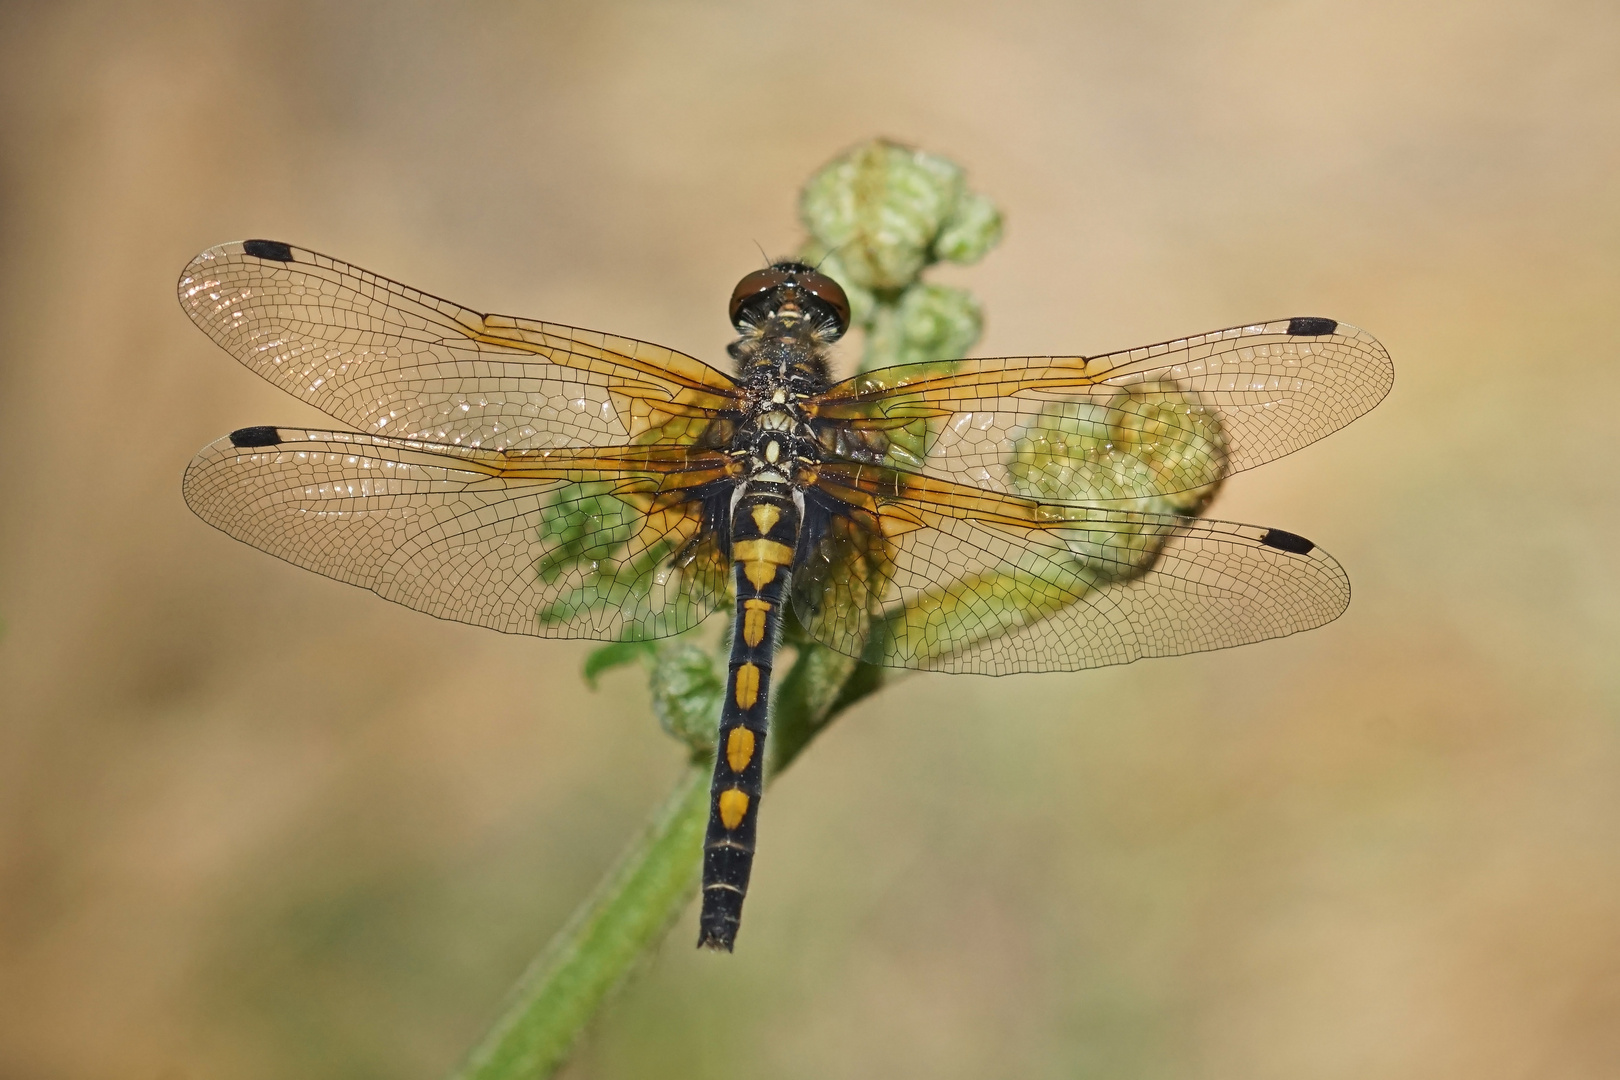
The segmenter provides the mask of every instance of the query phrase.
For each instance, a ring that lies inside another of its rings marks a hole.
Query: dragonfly
[[[1226,477],[1298,450],[1373,408],[1394,382],[1389,354],[1369,333],[1330,318],[1298,317],[1248,324],[1109,354],[988,358],[894,366],[834,381],[829,351],[850,326],[849,299],[833,278],[789,260],[744,275],[729,298],[731,374],[665,346],[570,326],[479,312],[281,241],[251,240],[215,246],[192,259],[177,283],[180,304],[197,326],[243,365],[337,422],[332,428],[243,427],[201,449],[184,473],[184,500],[204,521],[255,548],[435,617],[538,637],[641,641],[684,633],[722,606],[732,613],[729,665],[720,715],[703,858],[699,947],[733,949],[755,852],[772,672],[788,617],[815,643],[881,667],[989,674],[1073,670],[1236,646],[1322,626],[1349,604],[1349,579],[1335,559],[1297,533],[1201,517]]]

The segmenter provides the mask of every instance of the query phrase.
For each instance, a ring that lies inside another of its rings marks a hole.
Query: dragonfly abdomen
[[[782,605],[786,600],[800,523],[797,509],[787,492],[750,487],[736,503],[731,516],[731,547],[736,588],[736,610],[726,692],[721,712],[704,857],[703,892],[699,946],[728,951],[733,947],[750,876],[763,775],[771,672],[781,633]]]

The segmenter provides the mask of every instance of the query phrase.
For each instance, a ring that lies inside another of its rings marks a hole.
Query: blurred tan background
[[[1337,624],[1278,643],[1075,675],[909,678],[845,716],[772,791],[739,953],[698,955],[691,911],[646,973],[600,1019],[571,1077],[1605,1078],[1620,1075],[1620,775],[1616,465],[1620,444],[1620,10],[1610,3],[824,3],[122,5],[8,4],[0,14],[0,620],[0,1076],[22,1080],[439,1077],[478,1035],[509,985],[674,782],[681,752],[652,722],[637,672],[582,686],[583,644],[519,639],[435,621],[273,560],[208,529],[182,506],[178,478],[196,448],[234,427],[314,418],[216,349],[178,310],[172,283],[191,254],[220,241],[261,235],[307,245],[473,306],[631,334],[723,362],[725,297],[738,275],[797,245],[796,186],[847,145],[880,133],[951,156],[1008,215],[1007,239],[980,265],[939,274],[978,293],[989,315],[979,354],[1103,351],[1250,320],[1319,313],[1369,328],[1396,358],[1396,390],[1373,414],[1314,448],[1230,482],[1213,513],[1305,533],[1345,563],[1357,596]]]

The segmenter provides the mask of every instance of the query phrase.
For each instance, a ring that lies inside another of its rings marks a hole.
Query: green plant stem
[[[510,996],[500,1019],[470,1054],[456,1080],[528,1080],[548,1076],[565,1062],[578,1038],[600,1006],[643,956],[649,955],[697,891],[701,869],[701,847],[709,809],[710,766],[694,764],[686,769],[661,812],[527,971]]]

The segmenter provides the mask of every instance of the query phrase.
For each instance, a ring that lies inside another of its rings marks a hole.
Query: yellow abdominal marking
[[[771,603],[760,599],[749,599],[744,601],[744,620],[742,630],[744,640],[750,648],[758,646],[763,639],[766,627],[766,617],[771,609]]]
[[[751,709],[758,699],[760,672],[759,668],[751,663],[745,663],[736,670],[734,699],[739,708],[746,710]]]
[[[733,772],[740,773],[746,768],[753,756],[755,745],[755,738],[753,732],[747,728],[739,726],[731,730],[727,738],[726,749],[727,762]]]
[[[733,559],[744,564],[744,572],[747,579],[756,589],[762,589],[775,579],[777,567],[791,564],[793,554],[792,549],[781,543],[765,539],[739,541],[733,545]]]
[[[747,794],[736,788],[732,788],[722,792],[718,799],[718,807],[722,823],[727,830],[734,830],[741,823],[747,812],[750,800]]]
[[[752,506],[751,513],[752,519],[761,536],[768,534],[780,518],[780,510],[775,506],[768,503],[760,503]]]

